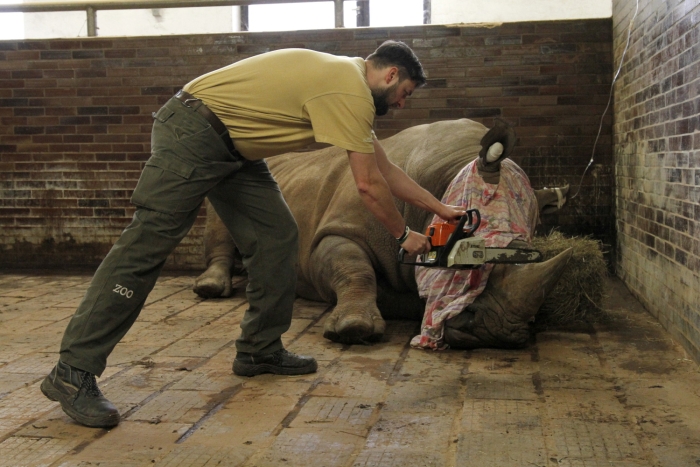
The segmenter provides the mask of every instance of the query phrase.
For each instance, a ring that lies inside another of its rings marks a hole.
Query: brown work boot
[[[44,395],[51,400],[60,402],[63,411],[80,424],[90,427],[108,428],[118,425],[120,421],[120,414],[116,407],[104,397],[97,385],[95,375],[73,367],[60,361],[41,384],[41,390]]]
[[[317,371],[317,363],[315,359],[311,357],[299,356],[284,349],[263,356],[254,356],[246,353],[238,352],[233,363],[233,373],[239,376],[253,376],[266,373],[282,375],[299,375],[313,373]]]

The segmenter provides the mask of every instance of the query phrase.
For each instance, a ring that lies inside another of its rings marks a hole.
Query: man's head
[[[411,95],[414,89],[426,84],[426,77],[420,62],[412,50],[405,43],[394,41],[386,41],[373,53],[368,56],[366,60],[372,72],[372,79],[368,76],[368,80],[374,101],[377,115],[385,115],[390,107],[402,108],[407,97]]]
[[[396,67],[398,71],[399,80],[402,81],[406,79],[413,81],[416,87],[420,87],[426,83],[426,77],[424,71],[420,62],[415,54],[405,43],[389,40],[380,45],[375,51],[366,58],[376,69],[384,69],[388,67]]]

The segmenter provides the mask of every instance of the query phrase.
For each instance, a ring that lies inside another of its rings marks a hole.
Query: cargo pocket
[[[192,192],[197,190],[197,184],[190,183],[190,179],[195,169],[194,165],[167,153],[155,153],[147,161],[130,201],[135,205],[163,213],[170,214],[183,210],[188,211],[197,207],[204,197]],[[187,204],[194,204],[188,207]]]
[[[174,115],[173,111],[164,106],[158,112],[154,112],[152,113],[152,117],[156,120],[162,123],[165,123],[168,119]]]
[[[186,149],[189,153],[207,161],[218,162],[224,162],[231,161],[232,156],[226,145],[209,123],[205,127],[191,133],[183,133],[181,128],[176,129],[177,139],[178,145]]]

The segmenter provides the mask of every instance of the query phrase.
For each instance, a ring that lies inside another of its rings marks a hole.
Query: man
[[[297,249],[297,226],[263,158],[299,149],[315,141],[346,148],[358,191],[364,203],[409,254],[424,252],[431,248],[428,238],[409,229],[395,206],[392,195],[453,221],[465,211],[439,202],[387,159],[372,131],[374,116],[385,114],[390,107],[401,108],[416,87],[426,83],[421,64],[409,47],[400,42],[386,42],[365,60],[296,49],[276,51],[246,59],[195,79],[154,114],[151,153],[131,199],[137,208],[132,221],[97,270],[85,296],[67,328],[62,341],[59,362],[40,387],[48,398],[59,401],[64,411],[81,424],[97,427],[117,426],[120,418],[117,408],[101,394],[94,378],[105,370],[107,357],[137,318],[167,258],[193,225],[204,197],[208,197],[234,239],[248,273],[247,299],[250,305],[242,320],[233,373],[247,377],[265,373],[295,375],[316,372],[317,361],[284,350],[280,337],[290,326],[295,292]]]

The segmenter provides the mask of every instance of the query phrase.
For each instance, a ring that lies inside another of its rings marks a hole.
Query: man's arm
[[[387,158],[386,154],[378,140],[374,137],[374,141],[375,155],[378,167],[390,189],[392,194],[405,202],[433,213],[445,220],[450,221],[457,221],[465,212],[464,208],[456,206],[445,205],[438,200],[429,192],[419,185],[402,170]]]
[[[370,154],[348,151],[349,163],[360,197],[367,208],[387,229],[396,238],[402,237],[405,231],[406,224],[394,203],[392,192],[377,164],[376,154]],[[424,235],[411,231],[406,240],[400,245],[411,255],[424,253],[430,250],[430,242]]]

